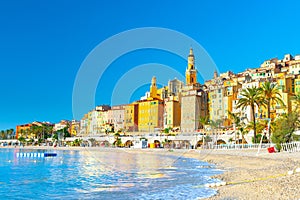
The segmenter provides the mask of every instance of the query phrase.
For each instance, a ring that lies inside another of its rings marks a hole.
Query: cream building
[[[176,96],[170,96],[169,98],[165,99],[165,103],[164,118],[164,128],[173,128],[171,129],[178,127],[178,128],[180,127],[181,119],[181,109],[179,101],[174,97]]]
[[[119,105],[117,106],[112,106],[111,110],[108,110],[108,122],[114,125],[114,128],[116,132],[119,131],[124,131],[125,117],[125,106],[123,105]]]

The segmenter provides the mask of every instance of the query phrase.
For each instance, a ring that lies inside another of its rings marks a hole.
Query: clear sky
[[[72,97],[73,87],[77,72],[88,54],[100,43],[111,36],[130,29],[145,27],[160,27],[175,30],[187,35],[195,40],[204,47],[214,61],[221,72],[229,71],[239,72],[247,68],[258,67],[264,60],[275,57],[282,58],[285,53],[300,54],[300,17],[299,13],[300,1],[252,0],[247,1],[229,0],[224,1],[220,0],[203,1],[199,0],[182,1],[166,0],[137,1],[133,0],[120,1],[110,0],[80,1],[46,0],[42,1],[34,0],[12,0],[8,1],[2,0],[0,4],[0,115],[0,129],[15,128],[15,125],[35,121],[46,121],[57,122],[61,119],[72,119]],[[150,50],[141,52],[133,52],[121,57],[111,64],[100,81],[95,98],[96,104],[110,103],[110,97],[112,93],[114,83],[128,70],[134,66],[150,62],[181,66],[183,74],[186,67],[186,61],[166,52]],[[138,98],[147,90],[146,86],[142,86],[133,93],[131,100]]]

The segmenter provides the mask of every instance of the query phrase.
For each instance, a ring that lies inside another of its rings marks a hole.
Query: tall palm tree
[[[263,98],[262,97],[262,90],[256,87],[251,87],[253,88],[248,88],[244,89],[241,91],[241,95],[242,97],[238,100],[237,107],[243,109],[249,106],[250,106],[253,121],[254,139],[254,143],[256,143],[256,127],[255,110],[255,106],[259,106],[265,103]]]
[[[262,94],[266,102],[267,112],[267,118],[270,119],[270,109],[272,104],[275,103],[279,103],[279,104],[284,106],[284,103],[282,99],[281,100],[281,95],[277,86],[277,83],[265,82],[262,85],[261,90],[262,88]],[[270,139],[271,132],[270,128],[269,130],[268,128],[268,133]]]

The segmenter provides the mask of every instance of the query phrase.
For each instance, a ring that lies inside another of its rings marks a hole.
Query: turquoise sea
[[[183,156],[161,155],[150,154],[146,151],[140,154],[125,151],[121,149],[92,151],[87,150],[75,151],[77,150],[55,151],[58,155],[55,157],[40,158],[34,157],[17,157],[17,153],[23,152],[45,152],[45,150],[5,149],[0,149],[0,199],[185,199],[197,199],[206,197],[216,194],[215,190],[203,186],[204,184],[218,181],[209,177],[222,173],[213,165],[193,159],[185,158]]]

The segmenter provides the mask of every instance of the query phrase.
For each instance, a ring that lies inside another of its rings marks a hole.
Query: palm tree
[[[204,129],[204,126],[208,124],[209,118],[208,116],[202,117],[200,115],[199,120],[199,122],[203,129]]]
[[[215,133],[215,129],[220,128],[220,126],[222,122],[222,120],[221,119],[217,119],[216,121],[211,120],[210,119],[209,124],[211,128],[211,129],[213,136]],[[217,143],[217,137],[218,133],[216,133],[214,140],[215,140],[214,143]]]
[[[5,131],[3,130],[1,130],[1,139],[5,139]]]
[[[30,128],[28,128],[24,130],[26,140],[27,138],[28,140],[28,136],[30,133]]]
[[[295,110],[295,111],[299,111],[298,110],[300,107],[300,93],[298,94],[297,94],[291,98],[293,99],[291,100],[294,100],[296,105]]]
[[[233,113],[228,110],[227,112],[231,121],[234,125],[235,127],[234,126],[235,130],[234,128],[235,138],[235,144],[236,142],[236,128],[237,128],[239,129],[241,125],[241,123],[240,125],[241,121],[240,117],[237,113]]]
[[[18,132],[18,137],[22,137],[25,138],[24,135],[25,132],[24,129],[21,129],[19,133]]]
[[[265,99],[267,108],[267,118],[270,119],[270,109],[272,104],[274,103],[278,103],[282,105],[284,105],[284,103],[282,99],[281,100],[281,95],[278,89],[277,84],[277,83],[264,82],[261,87],[262,91],[263,98]],[[270,128],[269,130],[268,128],[268,133],[270,139],[271,132]]]
[[[36,125],[32,125],[30,128],[30,133],[33,135],[34,139],[38,138],[39,131],[39,127]]]
[[[14,129],[12,127],[10,130],[10,138],[13,139],[11,137],[14,133]]]
[[[243,109],[249,106],[250,106],[251,110],[252,117],[253,121],[254,139],[254,143],[256,143],[256,127],[255,110],[255,106],[259,106],[258,107],[263,104],[264,104],[264,101],[261,94],[262,94],[262,90],[256,87],[251,87],[253,88],[248,88],[244,89],[241,91],[241,95],[242,97],[238,100],[237,107]]]
[[[44,137],[43,135],[44,139],[46,139],[52,136],[53,132],[53,126],[51,125],[43,125]]]

